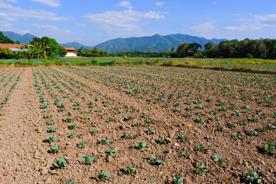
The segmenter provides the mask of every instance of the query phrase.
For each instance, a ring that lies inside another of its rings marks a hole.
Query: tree
[[[13,41],[7,37],[1,32],[0,33],[0,43],[14,43],[14,41]]]
[[[32,42],[28,45],[28,49],[30,53],[30,57],[35,58],[46,58],[50,57],[51,58],[63,56],[67,53],[66,52],[64,48],[58,44],[56,40],[52,38],[48,37],[44,37],[40,38],[37,37],[32,40]]]
[[[196,43],[188,44],[189,43],[184,43],[182,44],[178,47],[176,52],[178,57],[184,57],[193,56],[198,52],[201,47],[202,49],[202,46]]]

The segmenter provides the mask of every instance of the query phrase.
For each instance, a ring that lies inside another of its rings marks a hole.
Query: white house
[[[67,53],[65,56],[66,57],[77,57],[76,50],[75,48],[65,48],[65,49]]]

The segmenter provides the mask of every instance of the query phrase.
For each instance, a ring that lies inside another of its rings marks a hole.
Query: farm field
[[[0,68],[0,174],[0,183],[42,183],[123,183],[144,184],[175,183],[275,183],[276,173],[276,74],[264,74],[157,66],[142,65],[130,66],[94,66],[4,67]]]

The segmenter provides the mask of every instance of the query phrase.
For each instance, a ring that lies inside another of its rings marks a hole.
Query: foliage
[[[55,39],[48,37],[43,37],[41,38],[35,37],[32,41],[28,46],[29,57],[32,58],[37,58],[41,59],[46,58],[53,58],[57,57],[64,56],[66,53],[63,47],[59,45]]]
[[[247,184],[258,184],[262,182],[260,181],[262,181],[260,176],[255,172],[251,171],[248,172],[244,175],[242,179],[243,179],[243,181]]]
[[[14,43],[14,41],[5,36],[1,31],[0,33],[0,43]]]
[[[91,165],[91,164],[94,160],[94,155],[92,154],[90,155],[83,155],[82,158],[82,163],[86,165]]]
[[[100,180],[103,181],[108,180],[110,177],[110,172],[107,170],[106,170],[102,171],[102,172],[99,176]]]
[[[149,161],[150,164],[154,165],[158,165],[163,164],[163,161],[159,159],[158,158],[154,153],[152,156],[151,154],[151,156],[148,161]]]
[[[67,159],[64,159],[63,157],[58,159],[53,163],[51,168],[54,169],[60,169],[66,167],[68,164],[69,163],[65,160]]]
[[[11,49],[7,48],[0,48],[0,58],[7,59],[13,58],[14,55]]]

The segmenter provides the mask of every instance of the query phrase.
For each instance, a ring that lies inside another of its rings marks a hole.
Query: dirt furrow
[[[3,114],[0,118],[0,184],[38,183],[42,180],[41,173],[42,169],[47,162],[43,157],[43,150],[41,142],[43,136],[40,132],[40,127],[42,123],[39,108],[38,101],[33,85],[32,72],[32,68],[25,68],[21,74],[21,78],[15,90],[11,95],[8,104],[3,110]]]

